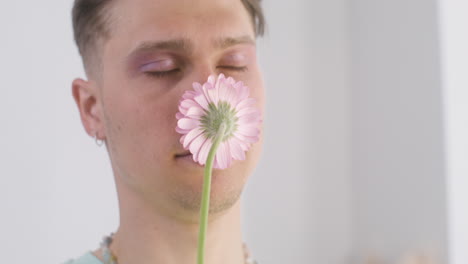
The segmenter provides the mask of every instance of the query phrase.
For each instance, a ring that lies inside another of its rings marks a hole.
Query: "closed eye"
[[[150,71],[144,73],[151,76],[151,77],[162,78],[179,72],[181,70],[178,68],[173,69],[168,71]]]
[[[167,71],[149,71],[144,73],[148,75],[151,77],[162,78],[178,73],[180,70],[179,68],[177,68]],[[237,66],[218,66],[217,68],[234,71],[240,72],[244,72],[248,70],[247,66],[243,66],[239,67]]]

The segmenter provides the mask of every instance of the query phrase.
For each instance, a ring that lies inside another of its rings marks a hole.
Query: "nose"
[[[217,75],[216,67],[207,62],[203,63],[199,63],[192,66],[190,70],[185,73],[181,82],[177,84],[178,88],[177,89],[181,96],[185,91],[193,89],[193,83],[197,82],[198,83],[203,84],[207,82],[209,75]]]
[[[204,64],[195,66],[192,73],[189,77],[190,80],[191,78],[191,83],[196,82],[200,83],[201,84],[205,83],[210,75],[216,75],[216,67],[211,65],[207,63]]]

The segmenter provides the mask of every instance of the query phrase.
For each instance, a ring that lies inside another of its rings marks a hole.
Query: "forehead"
[[[161,41],[173,39],[185,39],[200,43],[212,43],[218,39],[225,37],[249,36],[253,39],[255,38],[253,26],[249,15],[247,11],[240,0],[116,0],[111,11],[114,22],[112,28],[112,37],[114,44],[127,45],[129,48],[139,46],[142,42],[155,41]]]

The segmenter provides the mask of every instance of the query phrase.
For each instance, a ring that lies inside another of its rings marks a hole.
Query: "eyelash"
[[[162,78],[166,76],[171,75],[171,74],[179,72],[179,69],[178,68],[171,70],[167,71],[153,72],[146,72],[146,74],[150,75],[150,76],[158,78]]]
[[[145,73],[151,76],[151,77],[162,78],[176,73],[180,71],[178,68],[175,69],[167,71],[153,72],[147,72]],[[236,71],[241,72],[245,72],[248,70],[247,66],[238,67],[234,66],[219,66],[216,68],[221,68]]]

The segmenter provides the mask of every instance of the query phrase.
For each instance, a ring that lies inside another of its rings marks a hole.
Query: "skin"
[[[175,130],[178,104],[183,92],[191,88],[193,82],[205,83],[209,75],[223,73],[243,82],[250,87],[252,97],[258,100],[257,106],[264,111],[264,89],[261,72],[257,63],[254,29],[247,12],[240,0],[114,0],[109,9],[113,20],[111,37],[102,44],[100,57],[102,68],[98,78],[88,75],[89,80],[75,79],[72,85],[73,95],[79,109],[82,122],[87,133],[105,141],[115,179],[119,201],[120,223],[110,249],[117,255],[120,264],[139,263],[163,263],[167,264],[194,263],[196,259],[199,214],[203,177],[203,167],[186,158],[177,157],[186,152],[179,142],[180,136]],[[209,223],[206,246],[205,264],[243,264],[242,240],[240,218],[240,196],[244,186],[260,157],[261,139],[247,152],[245,161],[235,161],[229,169],[213,171]],[[101,252],[97,249],[94,254],[101,259]],[[162,76],[156,76],[156,72],[169,72]]]

